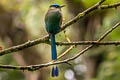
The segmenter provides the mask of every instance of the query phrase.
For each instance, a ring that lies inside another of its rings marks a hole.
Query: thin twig
[[[100,45],[120,45],[120,41],[104,41],[100,42],[94,41],[80,41],[76,42],[56,42],[56,44],[61,46],[66,45],[64,46],[69,45],[67,46],[73,45],[77,45],[75,46],[80,45],[93,45],[91,44]]]
[[[75,47],[75,45],[70,46],[67,50],[64,51],[66,52],[64,52],[60,55],[57,57],[57,61],[58,60],[68,53],[69,51]],[[65,34],[66,38],[69,43],[71,42],[70,38]]]
[[[116,8],[120,6],[120,2],[117,2],[119,3],[115,3],[110,5],[103,5],[98,8],[102,9],[106,9],[111,8]]]

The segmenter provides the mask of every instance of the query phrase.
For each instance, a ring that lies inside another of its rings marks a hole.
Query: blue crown
[[[60,7],[60,5],[56,3],[57,4],[53,4],[49,6],[51,7]]]

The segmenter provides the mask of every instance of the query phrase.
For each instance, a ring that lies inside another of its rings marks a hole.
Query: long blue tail
[[[52,60],[56,60],[57,58],[56,43],[55,42],[55,35],[54,34],[50,34],[51,44],[52,57]],[[58,68],[57,65],[55,69],[53,65],[52,72],[52,77],[58,76],[59,74]]]
[[[52,60],[56,60],[57,59],[57,55],[56,46],[55,39],[55,35],[54,34],[50,34],[51,44],[52,57]]]

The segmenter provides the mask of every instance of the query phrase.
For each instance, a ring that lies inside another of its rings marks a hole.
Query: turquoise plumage
[[[56,60],[57,58],[57,54],[55,40],[55,34],[59,32],[61,24],[62,24],[62,17],[61,8],[65,6],[63,5],[61,6],[57,4],[54,4],[50,5],[49,9],[45,17],[45,23],[46,29],[50,36],[51,42],[51,46],[52,60]],[[55,69],[53,65],[52,72],[52,77],[58,76],[59,74],[58,68],[56,65]]]

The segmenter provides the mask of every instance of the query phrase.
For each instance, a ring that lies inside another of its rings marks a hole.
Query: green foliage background
[[[28,31],[31,35],[33,39],[35,39],[43,36],[48,33],[45,31],[44,24],[44,17],[47,10],[50,4],[55,3],[62,4],[66,4],[66,6],[63,10],[63,13],[65,18],[65,22],[69,20],[70,20],[70,16],[71,16],[67,9],[67,4],[63,1],[65,0],[41,0],[43,1],[35,0],[0,0],[0,5],[2,5],[4,9],[5,9],[8,11],[18,11],[20,14],[20,18],[21,22],[25,24]],[[97,77],[94,79],[92,80],[119,80],[120,76],[120,46],[102,46],[99,48],[106,49],[107,49],[107,52],[103,54],[105,55],[105,56],[103,61],[99,68]],[[109,9],[105,14],[103,21],[102,29],[96,34],[96,37],[98,37],[104,32],[108,30],[113,25],[118,21],[120,20],[120,8],[116,8],[118,9]],[[0,80],[25,80],[24,77],[24,75],[20,72],[22,71],[12,70],[7,70],[0,69],[0,76],[2,79]],[[108,41],[112,40],[110,41],[120,40],[120,27],[119,27],[110,34],[105,40]],[[16,61],[9,55],[4,56],[0,57],[0,63],[3,64],[17,65]],[[100,0],[74,0],[77,4],[82,3],[83,3],[86,8],[88,8]],[[59,72],[61,72],[60,76],[58,80],[65,80],[64,75],[65,70],[69,69],[68,65],[67,67],[60,64],[61,71]],[[65,39],[64,33],[60,33],[57,37],[57,41],[64,41]],[[107,1],[103,4],[109,4],[111,3],[120,2],[120,0],[105,0]],[[74,49],[69,53],[73,53],[68,55],[70,55],[70,56],[74,53],[78,52],[80,50],[76,49]],[[60,46],[58,50],[58,54],[59,53],[63,52],[61,50],[67,47],[62,47]],[[71,28],[68,28],[67,30],[68,36],[71,32]],[[37,47],[40,48],[49,45],[41,45]],[[49,58],[47,55],[42,57],[48,57],[48,62],[50,59],[50,55],[49,53]],[[3,44],[0,40],[0,44],[4,46],[5,47],[4,42]],[[49,77],[47,78],[52,80],[52,78],[48,76]],[[48,49],[48,52],[50,52],[50,49]],[[7,75],[9,77],[3,77]]]

